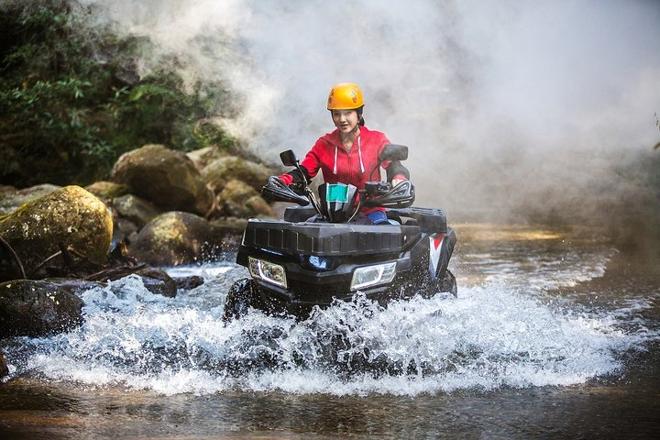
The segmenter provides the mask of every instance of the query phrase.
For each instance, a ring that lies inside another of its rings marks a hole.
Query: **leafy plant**
[[[9,1],[0,3],[0,27],[3,31],[0,43],[0,183],[22,187],[45,182],[60,184],[71,183],[85,184],[106,176],[119,155],[147,143],[163,143],[174,149],[190,150],[213,144],[226,148],[236,148],[237,142],[218,127],[208,123],[219,103],[227,100],[228,96],[221,83],[199,83],[186,90],[182,79],[173,68],[164,67],[146,77],[140,77],[136,61],[142,54],[150,52],[153,48],[148,40],[132,36],[120,37],[108,26],[92,26],[87,23],[84,9],[74,1],[60,0]],[[161,66],[177,65],[170,59]]]

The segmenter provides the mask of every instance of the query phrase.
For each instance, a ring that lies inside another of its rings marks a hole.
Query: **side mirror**
[[[405,161],[408,157],[408,147],[403,145],[389,144],[384,146],[384,147],[380,154],[379,159],[382,161],[388,160],[389,161]]]
[[[297,159],[295,153],[291,150],[287,150],[285,151],[280,153],[280,158],[284,166],[296,166],[297,162]]]

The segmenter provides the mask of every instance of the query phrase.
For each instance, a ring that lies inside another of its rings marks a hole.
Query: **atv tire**
[[[227,294],[224,311],[222,319],[225,322],[229,322],[235,319],[238,319],[246,315],[250,307],[265,310],[265,305],[262,299],[257,284],[251,279],[245,278],[237,281],[231,286]]]

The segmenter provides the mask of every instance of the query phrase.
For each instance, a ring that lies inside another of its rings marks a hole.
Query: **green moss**
[[[75,186],[68,186],[43,197],[26,203],[0,223],[0,235],[10,243],[27,267],[32,268],[45,258],[59,250],[59,244],[72,247],[85,255],[93,261],[100,262],[104,260],[112,238],[112,217],[106,206],[97,198],[82,188]]]

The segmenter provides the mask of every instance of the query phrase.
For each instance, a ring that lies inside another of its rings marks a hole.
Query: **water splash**
[[[416,297],[409,301],[392,302],[386,309],[358,294],[353,301],[316,311],[306,321],[268,316],[254,310],[244,318],[224,326],[221,319],[227,287],[234,280],[246,275],[243,268],[232,268],[206,284],[172,299],[151,294],[134,275],[84,293],[85,325],[69,333],[38,339],[18,338],[7,350],[14,376],[31,374],[58,381],[73,381],[96,386],[119,385],[171,394],[186,392],[204,394],[233,389],[257,391],[279,390],[295,393],[369,394],[380,393],[411,395],[478,388],[519,387],[583,383],[592,378],[617,372],[623,367],[621,355],[659,336],[642,324],[630,325],[646,306],[637,302],[610,312],[577,310],[569,305],[497,282],[462,289],[459,298],[440,295],[427,299]]]

